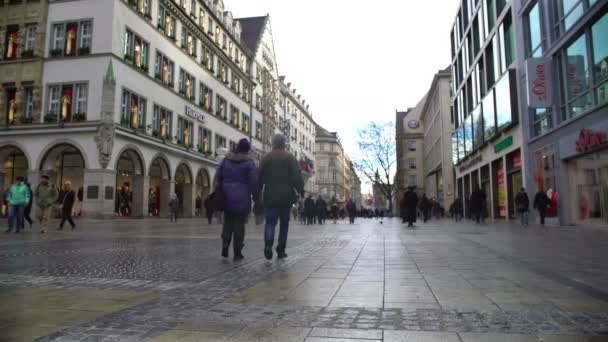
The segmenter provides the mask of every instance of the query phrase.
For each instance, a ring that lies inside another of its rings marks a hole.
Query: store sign
[[[190,107],[186,105],[185,110],[185,115],[198,121],[202,123],[204,123],[205,114],[202,112],[196,109]]]
[[[551,73],[551,62],[550,58],[545,57],[543,58],[531,58],[526,61],[526,69],[528,92],[528,106],[531,108],[546,108],[551,107],[552,103],[551,102],[551,81],[550,77]]]
[[[459,170],[462,173],[471,168],[482,161],[482,155],[480,154],[476,156],[469,160],[460,167]]]
[[[498,203],[499,217],[502,219],[506,219],[507,215],[506,201],[505,180],[505,174],[502,161],[496,165],[497,178],[498,188],[497,194],[498,192]]]
[[[514,137],[510,136],[508,137],[496,144],[494,146],[495,153],[499,153],[513,144],[513,138]]]
[[[579,136],[576,142],[576,151],[579,153],[583,153],[590,150],[607,143],[606,136],[605,132],[595,132],[588,129],[581,129]]]

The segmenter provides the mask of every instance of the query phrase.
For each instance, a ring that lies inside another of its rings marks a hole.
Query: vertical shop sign
[[[506,208],[506,204],[505,181],[505,175],[503,166],[503,162],[499,162],[496,167],[497,167],[497,172],[498,194],[498,201],[499,217],[502,219],[506,219],[507,215]]]

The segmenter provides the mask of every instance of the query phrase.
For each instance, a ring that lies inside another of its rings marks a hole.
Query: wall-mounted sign
[[[420,122],[416,120],[412,120],[408,122],[408,127],[412,129],[416,129],[420,127]]]
[[[483,155],[479,154],[460,166],[459,171],[462,173],[471,168],[482,161],[482,156]]]
[[[185,115],[198,121],[202,123],[204,123],[205,114],[202,112],[196,109],[190,107],[186,105],[185,110]]]
[[[606,136],[605,132],[595,132],[591,130],[587,129],[581,129],[578,139],[576,141],[576,151],[579,153],[583,153],[587,151],[607,143]]]
[[[551,107],[552,103],[551,94],[551,59],[546,57],[544,58],[531,58],[526,61],[526,69],[528,92],[528,106],[531,108],[546,108]]]
[[[496,144],[494,146],[495,153],[499,153],[513,144],[513,138],[514,137],[510,136],[508,137]]]

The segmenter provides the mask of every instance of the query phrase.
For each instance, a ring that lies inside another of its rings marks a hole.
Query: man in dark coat
[[[485,204],[485,193],[477,187],[471,194],[470,201],[471,213],[476,221],[476,223],[481,223],[484,208]]]
[[[259,195],[258,177],[255,162],[251,157],[249,153],[250,149],[250,144],[248,140],[244,138],[239,141],[234,152],[229,153],[222,162],[218,170],[215,188],[220,189],[224,196],[224,221],[222,233],[222,255],[224,258],[228,257],[228,251],[232,238],[233,240],[234,260],[237,261],[243,259],[242,251],[245,233],[245,223],[250,213],[252,205],[252,197],[256,203]]]
[[[426,194],[423,194],[422,198],[420,200],[419,204],[419,208],[422,213],[423,217],[423,222],[425,223],[428,221],[431,207],[431,203],[427,197],[426,198]]]
[[[264,157],[260,163],[259,180],[260,189],[263,189],[266,218],[265,233],[265,243],[264,254],[267,260],[272,259],[272,248],[274,241],[276,224],[280,221],[280,229],[278,243],[276,250],[278,258],[281,259],[288,257],[285,252],[288,232],[291,206],[298,201],[298,195],[302,196],[304,193],[304,181],[297,161],[293,155],[285,150],[286,146],[286,139],[282,134],[278,134],[273,137],[273,150]]]
[[[214,198],[215,194],[211,193],[205,200],[204,202],[205,210],[209,225],[210,224],[212,224],[212,219],[214,212]]]
[[[347,210],[349,218],[349,222],[350,224],[354,224],[355,222],[355,220],[357,209],[356,205],[353,199],[352,198],[348,200],[347,206]]]
[[[315,203],[316,207],[317,222],[321,225],[324,224],[325,220],[327,207],[327,204],[320,195]]]
[[[309,195],[304,202],[304,212],[306,219],[306,224],[308,225],[312,225],[313,223],[313,219],[315,215],[316,212],[315,203],[311,195]]]
[[[76,226],[72,218],[72,211],[76,196],[75,192],[71,189],[71,182],[66,181],[64,185],[64,189],[61,197],[60,197],[62,208],[62,218],[58,230],[62,230],[66,220],[69,222],[73,231]]]
[[[534,207],[539,213],[540,218],[540,222],[543,227],[545,223],[546,211],[547,207],[549,206],[551,201],[545,192],[541,190],[540,190],[536,193],[534,201]]]
[[[523,187],[520,192],[516,195],[515,200],[516,207],[520,216],[520,220],[521,226],[528,226],[528,218],[530,201],[528,195]]]
[[[416,211],[418,204],[418,197],[412,188],[408,188],[400,204],[401,211],[403,223],[407,222],[409,227],[414,227],[413,223],[416,222]]]

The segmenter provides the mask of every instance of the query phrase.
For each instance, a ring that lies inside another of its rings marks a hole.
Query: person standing
[[[50,217],[53,206],[56,203],[58,195],[57,191],[53,185],[49,184],[49,177],[45,175],[42,175],[40,184],[36,188],[35,192],[36,204],[38,208],[38,219],[41,225],[41,229],[40,233],[45,234],[47,230]]]
[[[402,200],[400,206],[402,217],[402,223],[408,223],[408,227],[414,227],[413,223],[416,222],[416,210],[418,206],[418,195],[414,192],[413,188],[409,188],[404,195]]]
[[[214,193],[211,193],[205,200],[204,202],[205,210],[208,221],[208,222],[211,226],[214,212]]]
[[[201,216],[202,208],[202,199],[200,195],[200,194],[196,196],[195,203],[195,216],[197,217]]]
[[[349,218],[349,222],[350,224],[354,224],[355,222],[356,212],[357,210],[356,205],[353,199],[351,199],[353,198],[349,199],[347,206],[347,210]]]
[[[485,204],[485,195],[479,188],[475,188],[475,189],[471,194],[470,199],[471,213],[477,224],[481,223],[482,219],[483,212]]]
[[[73,231],[76,226],[72,218],[72,212],[73,208],[76,198],[76,194],[71,188],[71,182],[67,180],[64,184],[64,188],[62,193],[61,202],[62,218],[58,230],[63,230],[63,226],[67,220],[70,224]]]
[[[10,233],[15,227],[15,233],[19,233],[21,227],[23,227],[25,208],[30,201],[30,193],[24,183],[24,177],[17,177],[14,184],[9,189],[6,200],[7,200],[9,206],[8,215],[8,228],[5,233]]]
[[[289,225],[290,211],[291,206],[298,200],[298,193],[301,197],[304,193],[304,182],[297,161],[294,156],[285,150],[286,144],[286,140],[283,135],[278,134],[273,137],[272,145],[274,149],[264,157],[260,163],[259,180],[259,185],[264,194],[264,204],[266,208],[265,242],[264,255],[269,261],[273,257],[272,250],[277,222],[280,220],[280,229],[278,243],[276,250],[278,258],[281,259],[288,257],[285,252]]]
[[[177,222],[178,218],[178,214],[179,202],[177,195],[175,193],[171,195],[169,203],[170,217],[170,222]]]
[[[522,188],[520,192],[516,195],[515,199],[515,203],[520,216],[520,220],[521,226],[528,226],[528,220],[530,200],[524,188]]]
[[[423,221],[424,223],[428,222],[431,205],[431,204],[427,197],[426,198],[426,194],[423,194],[422,198],[420,200],[419,204],[419,208],[422,213],[423,217]]]
[[[331,199],[330,211],[331,209],[331,215],[335,225],[336,223],[337,225],[338,213],[339,209],[338,206],[338,202],[335,196]]]
[[[304,202],[304,208],[306,219],[306,224],[308,225],[312,225],[313,223],[313,218],[315,215],[315,203],[311,195],[309,195]]]
[[[24,229],[25,227],[25,222],[26,220],[29,224],[31,230],[33,222],[33,221],[30,216],[32,207],[33,199],[33,195],[30,183],[26,180],[25,180],[24,184],[26,185],[28,193],[29,193],[29,201],[26,205],[24,209],[24,219],[22,222],[22,226],[19,228]]]
[[[544,226],[545,224],[546,210],[547,208],[550,204],[550,200],[546,193],[544,191],[540,190],[536,193],[534,200],[534,209],[535,209],[539,212],[540,220],[540,224]]]
[[[317,221],[318,225],[323,225],[325,221],[326,213],[327,209],[327,205],[324,199],[320,196],[319,196],[315,204],[316,209]]]
[[[222,257],[227,258],[231,240],[233,240],[234,260],[237,261],[243,259],[242,251],[245,232],[245,223],[250,213],[252,204],[252,197],[257,204],[259,191],[257,169],[254,161],[249,154],[250,148],[250,144],[248,140],[243,137],[238,143],[234,151],[229,153],[224,159],[218,170],[216,178],[216,189],[220,189],[224,195],[224,222],[221,236],[222,238]]]

